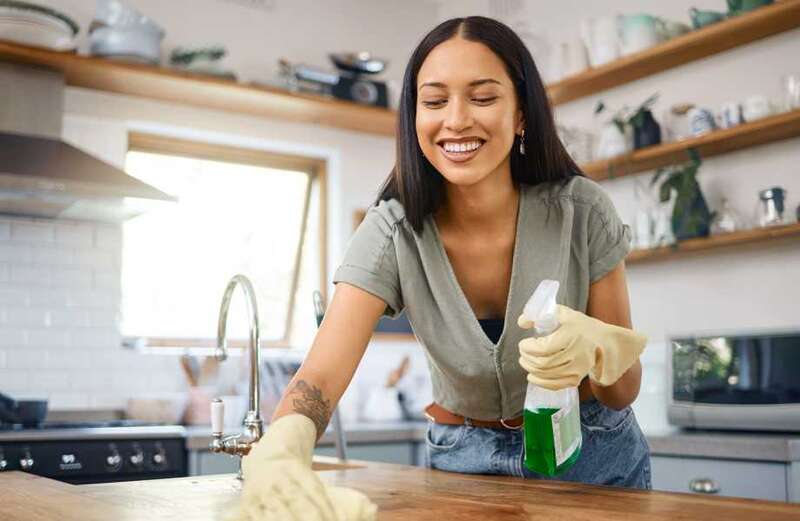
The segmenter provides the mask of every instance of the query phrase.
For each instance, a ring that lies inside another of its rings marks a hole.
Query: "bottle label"
[[[561,408],[551,416],[556,466],[560,466],[565,461],[577,450],[581,442],[581,435],[579,409],[578,403],[573,403],[567,407]]]

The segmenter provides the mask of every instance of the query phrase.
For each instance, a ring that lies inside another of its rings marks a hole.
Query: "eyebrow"
[[[500,81],[490,78],[483,78],[472,81],[467,86],[472,87],[488,84],[494,84],[501,85]],[[439,82],[426,82],[419,87],[419,89],[426,87],[446,88],[448,86],[446,84]]]

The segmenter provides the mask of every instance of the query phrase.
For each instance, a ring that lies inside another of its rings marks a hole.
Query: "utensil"
[[[338,406],[332,413],[332,424],[335,435],[335,445],[338,459],[347,459],[346,452],[346,440],[342,424]],[[322,298],[321,292],[315,290],[313,294],[314,310],[318,328],[324,319],[325,309],[325,304]]]

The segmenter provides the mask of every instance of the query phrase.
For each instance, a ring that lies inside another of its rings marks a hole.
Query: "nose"
[[[457,133],[461,132],[469,128],[473,125],[473,119],[470,107],[468,103],[458,97],[454,97],[446,106],[445,125],[447,129]]]

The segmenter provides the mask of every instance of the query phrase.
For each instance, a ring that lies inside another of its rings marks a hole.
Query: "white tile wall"
[[[181,390],[185,385],[174,356],[144,355],[122,350],[119,331],[121,231],[119,227],[96,223],[6,217],[0,217],[0,390],[17,396],[48,396],[52,408],[124,407],[128,397],[136,394]]]

